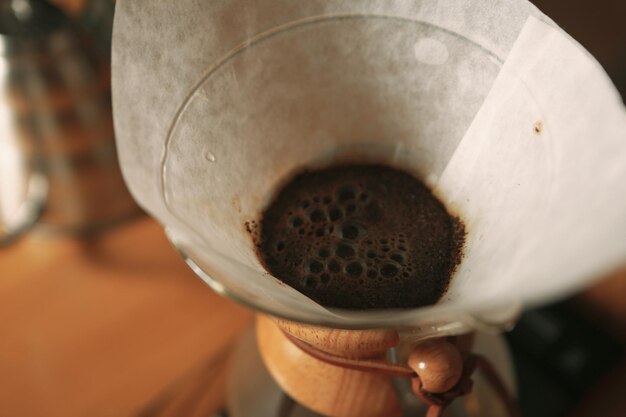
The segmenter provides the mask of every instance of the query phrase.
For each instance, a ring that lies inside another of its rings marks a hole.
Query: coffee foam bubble
[[[289,211],[292,215],[284,227],[282,239],[278,241],[274,255],[277,259],[281,259],[280,253],[285,249],[285,241],[290,240],[289,229],[297,229],[301,237],[300,241],[310,241],[311,252],[303,254],[306,261],[300,266],[304,277],[305,285],[309,287],[328,284],[335,274],[346,274],[353,277],[365,276],[371,279],[378,277],[392,278],[398,274],[408,278],[408,272],[402,252],[406,252],[406,245],[395,245],[396,238],[378,238],[369,234],[366,225],[345,217],[345,213],[360,215],[372,204],[379,205],[376,200],[371,201],[369,192],[358,185],[344,185],[331,195],[320,196],[314,195],[303,198],[293,211]],[[400,238],[398,242],[404,243],[406,239]],[[324,275],[323,280],[316,277]],[[317,239],[308,239],[314,235]]]

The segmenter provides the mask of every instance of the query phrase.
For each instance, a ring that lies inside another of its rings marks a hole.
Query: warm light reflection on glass
[[[5,224],[10,223],[13,218],[18,215],[19,208],[25,197],[27,184],[25,161],[23,156],[20,151],[18,139],[15,134],[15,130],[13,124],[13,116],[5,86],[3,85],[2,97],[0,99],[0,130],[2,133],[0,136],[0,224]],[[0,60],[0,81],[5,84],[8,77],[8,63],[4,60]]]

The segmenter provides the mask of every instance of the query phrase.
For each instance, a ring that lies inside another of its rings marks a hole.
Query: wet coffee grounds
[[[268,272],[285,283],[326,307],[357,309],[414,308],[435,304],[447,290],[452,275],[461,258],[465,232],[461,222],[449,214],[444,206],[420,180],[405,172],[383,165],[343,165],[316,171],[303,172],[295,175],[278,193],[259,219],[260,232],[257,236],[257,252]]]

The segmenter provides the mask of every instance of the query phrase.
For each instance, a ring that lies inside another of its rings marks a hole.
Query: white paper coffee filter
[[[341,2],[224,2],[217,6],[182,0],[173,5],[129,0],[118,2],[113,43],[113,87],[116,130],[122,168],[130,188],[140,204],[162,222],[193,268],[216,288],[258,309],[295,319],[340,326],[366,326],[458,320],[460,316],[499,320],[492,311],[522,303],[534,303],[575,289],[626,260],[626,112],[604,71],[584,50],[526,1],[403,1],[390,5],[372,1]],[[468,232],[464,258],[447,293],[437,306],[404,311],[356,312],[329,311],[267,274],[257,259],[249,230],[279,185],[300,168],[326,165],[341,160],[385,162],[412,172],[427,181],[452,212],[463,218]]]
[[[552,28],[534,18],[529,18],[482,107],[438,182],[437,190],[447,197],[451,207],[458,207],[473,232],[469,233],[464,262],[457,273],[456,285],[451,288],[451,297],[475,290],[491,297],[518,297],[526,302],[536,302],[574,289],[625,261],[626,233],[626,113],[619,97],[609,80],[585,51]]]

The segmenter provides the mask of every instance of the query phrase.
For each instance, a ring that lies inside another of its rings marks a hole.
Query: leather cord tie
[[[460,396],[466,395],[472,392],[473,384],[471,377],[475,370],[479,369],[504,405],[510,417],[522,417],[516,402],[504,383],[502,379],[490,362],[482,356],[471,353],[466,357],[463,363],[463,373],[458,383],[448,391],[441,393],[433,393],[424,389],[421,380],[415,371],[405,365],[393,364],[381,359],[359,359],[343,357],[326,352],[283,331],[288,340],[305,353],[323,362],[343,368],[365,372],[372,372],[389,376],[397,376],[411,379],[411,385],[413,394],[429,406],[426,417],[441,417],[445,409],[453,400]]]

